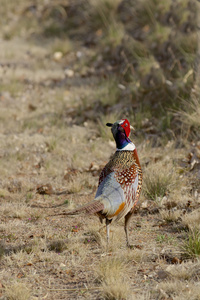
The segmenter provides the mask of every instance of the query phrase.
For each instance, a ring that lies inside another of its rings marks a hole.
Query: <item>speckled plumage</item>
[[[134,208],[139,198],[140,193],[142,184],[142,174],[141,169],[137,155],[136,149],[132,151],[116,151],[102,171],[100,175],[99,182],[99,186],[104,182],[109,174],[113,173],[115,179],[119,184],[124,193],[124,197],[121,200],[120,204],[124,203],[124,205],[120,212],[118,210],[118,214],[113,217],[113,213],[108,210],[107,212],[99,212],[98,215],[102,218],[106,217],[109,219],[113,219],[118,220],[127,214],[130,210]],[[97,196],[96,200],[99,200],[100,196],[97,189]],[[107,194],[112,189],[112,185],[107,190]],[[113,203],[117,201],[116,198],[112,198]],[[116,207],[116,212],[118,209]]]
[[[142,184],[142,172],[135,146],[129,138],[130,130],[131,126],[127,119],[123,119],[112,124],[110,123],[106,124],[113,129],[111,129],[116,142],[117,150],[106,165],[100,174],[99,183],[95,198],[94,200],[87,204],[68,213],[69,214],[75,214],[84,211],[87,213],[97,214],[101,221],[106,218],[107,235],[107,239],[109,239],[109,224],[114,220],[118,220],[123,217],[125,217],[125,229],[127,244],[129,247],[128,224],[131,216],[138,201],[140,195]]]

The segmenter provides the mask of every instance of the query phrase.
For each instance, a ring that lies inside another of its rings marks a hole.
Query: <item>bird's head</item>
[[[109,127],[111,127],[111,130],[113,134],[114,138],[116,137],[119,132],[124,133],[127,138],[129,137],[131,129],[135,129],[130,125],[130,122],[126,119],[123,119],[119,120],[114,123],[107,123],[106,125]]]
[[[118,148],[123,148],[126,144],[131,142],[129,139],[129,137],[131,129],[134,129],[130,124],[128,120],[126,119],[122,119],[120,120],[119,120],[114,123],[107,123],[106,125],[111,128],[112,133],[115,140]]]

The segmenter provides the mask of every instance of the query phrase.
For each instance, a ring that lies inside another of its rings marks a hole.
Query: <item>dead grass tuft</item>
[[[5,293],[6,299],[11,300],[29,300],[31,295],[31,293],[29,289],[28,289],[26,284],[24,283],[16,282],[14,283],[13,283],[8,286],[6,286],[5,291]]]
[[[11,255],[6,255],[4,258],[4,259],[9,267],[18,266],[16,267],[21,268],[26,264],[31,263],[29,264],[33,263],[35,254],[32,252],[31,251],[31,246],[29,250],[27,246],[27,248],[24,252],[24,250],[21,250],[16,253],[11,253]],[[37,252],[38,254],[38,251]]]
[[[188,213],[182,216],[182,221],[185,226],[191,230],[200,230],[200,210],[198,209],[195,210],[190,213]]]
[[[120,2],[120,0],[114,1],[116,0],[89,0],[92,9],[91,18],[91,23],[97,28],[102,28],[102,25],[104,29],[109,30],[110,25],[114,22],[115,22],[115,19],[117,11],[118,6]]]
[[[128,248],[124,253],[124,249],[122,254],[124,257],[124,258],[128,265],[129,264],[135,263],[139,264],[143,262],[143,263],[148,261],[151,260],[152,253],[149,250],[149,252],[145,249],[140,249],[134,248],[130,251]]]
[[[57,253],[60,253],[67,249],[67,243],[66,245],[65,241],[61,240],[55,240],[51,242],[50,242],[48,246],[49,251],[53,251]]]
[[[79,269],[82,264],[84,265],[87,255],[87,247],[82,247],[83,244],[82,243],[78,238],[75,243],[74,241],[73,244],[68,247],[68,251],[69,250],[71,255],[69,256],[70,264],[75,268]]]
[[[179,113],[182,121],[184,125],[185,124],[190,129],[195,128],[193,129],[198,130],[200,127],[200,99],[195,96],[193,96],[188,102],[184,101],[185,109],[180,111]]]
[[[190,261],[188,262],[183,262],[182,264],[174,265],[169,265],[166,269],[166,271],[170,273],[171,275],[177,279],[182,280],[192,280],[190,279],[198,280],[200,273],[200,262],[194,263]]]
[[[66,186],[69,193],[81,193],[81,189],[82,191],[84,187],[85,188],[90,189],[94,187],[95,182],[92,177],[91,179],[89,175],[90,174],[81,174],[81,173],[76,176],[72,176],[71,180],[69,182],[68,181]]]
[[[127,267],[128,267],[122,258],[116,257],[106,257],[101,260],[101,261],[98,267],[98,272],[97,270],[98,277],[101,283],[102,288],[102,292],[105,298],[108,299],[127,299],[129,294],[130,286],[128,280],[127,271]]]
[[[168,223],[172,222],[176,222],[181,219],[182,213],[180,210],[161,210],[160,212],[161,218],[167,222]]]
[[[19,203],[4,203],[1,205],[1,209],[0,209],[4,216],[6,215],[10,217],[22,219],[28,216],[28,210],[29,210],[26,205]]]
[[[94,242],[98,244],[98,246],[105,248],[106,244],[105,239],[105,232],[102,231],[104,230],[98,230],[93,226],[95,225],[91,226],[89,226],[86,234],[88,237],[87,236],[86,241]]]
[[[35,219],[35,220],[40,218],[43,216],[43,212],[40,210],[36,208],[33,208],[29,207],[24,203],[4,202],[6,203],[2,203],[0,207],[0,211],[4,216],[8,216],[9,217],[23,220],[24,219],[28,218]]]
[[[158,284],[158,288],[160,296],[163,297],[160,299],[169,299],[171,298],[175,300],[189,300],[187,299],[194,300],[199,300],[200,291],[200,287],[197,284],[193,283],[187,283],[178,279],[174,279],[169,281],[164,281]]]
[[[161,200],[163,197],[174,189],[175,189],[177,181],[177,177],[174,171],[174,169],[172,165],[168,162],[166,163],[162,161],[159,161],[161,162],[149,164],[146,170],[145,171],[143,187],[143,191],[146,196],[152,200]]]

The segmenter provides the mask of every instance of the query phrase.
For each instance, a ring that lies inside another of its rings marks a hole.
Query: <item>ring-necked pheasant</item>
[[[142,172],[138,157],[136,148],[129,138],[130,130],[132,127],[127,119],[123,119],[112,124],[110,123],[105,124],[110,127],[114,138],[116,142],[116,151],[102,171],[100,175],[98,189],[94,200],[83,206],[66,213],[68,215],[76,214],[84,211],[85,212],[91,214],[96,214],[99,216],[101,223],[104,218],[106,220],[107,238],[107,243],[109,239],[109,225],[114,220],[118,220],[123,217],[125,217],[125,225],[124,227],[126,236],[127,246],[130,247],[128,231],[128,224],[131,216],[134,210],[134,208],[139,198],[142,184]]]

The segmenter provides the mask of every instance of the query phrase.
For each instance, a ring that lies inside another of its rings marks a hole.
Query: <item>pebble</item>
[[[67,69],[69,68],[65,69],[65,71],[64,71],[66,76],[70,78],[74,76],[74,71],[71,69]]]
[[[58,61],[63,57],[63,53],[59,51],[58,51],[56,52],[55,52],[53,56],[54,58],[54,60]]]

